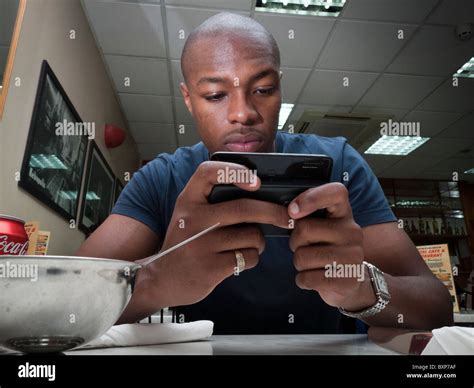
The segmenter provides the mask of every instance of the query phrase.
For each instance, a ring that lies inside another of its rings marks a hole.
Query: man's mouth
[[[235,135],[228,138],[223,146],[229,151],[234,152],[255,152],[262,146],[263,142],[262,138],[260,136],[252,135]]]

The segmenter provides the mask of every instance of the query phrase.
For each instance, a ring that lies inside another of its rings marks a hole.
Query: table
[[[469,326],[474,327],[474,310],[464,310],[466,311],[462,311],[459,313],[454,313],[454,321],[456,325],[463,326]]]
[[[189,355],[394,355],[399,353],[379,346],[369,340],[366,335],[358,335],[213,335],[209,340],[184,343],[154,345],[148,346],[92,349],[85,349],[66,352],[67,355]]]

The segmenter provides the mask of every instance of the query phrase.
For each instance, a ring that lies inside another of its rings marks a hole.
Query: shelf
[[[456,218],[446,214],[446,213],[456,211],[462,211],[462,209],[437,208],[411,208],[395,207],[391,207],[392,211],[398,216],[407,217],[430,216],[436,216],[450,218]]]
[[[437,242],[441,240],[450,240],[448,241],[463,239],[468,238],[468,236],[466,235],[436,235],[416,234],[411,234],[407,232],[408,236],[413,240],[432,240],[435,242]]]

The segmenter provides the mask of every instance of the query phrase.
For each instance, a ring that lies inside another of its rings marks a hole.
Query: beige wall
[[[3,118],[0,122],[0,213],[14,215],[27,220],[39,220],[41,229],[52,231],[49,254],[73,254],[84,239],[84,234],[78,230],[70,230],[68,222],[23,190],[18,188],[15,173],[20,171],[28,133],[42,60],[47,60],[61,83],[82,119],[87,122],[96,122],[96,141],[117,176],[122,177],[124,172],[133,172],[137,168],[139,161],[138,153],[132,137],[128,135],[125,144],[115,149],[109,150],[105,148],[103,137],[103,129],[106,122],[115,124],[125,128],[125,123],[101,58],[89,27],[79,0],[28,0],[15,60]],[[21,77],[21,86],[14,86],[14,77]],[[75,29],[76,39],[71,41],[69,33],[71,29]]]

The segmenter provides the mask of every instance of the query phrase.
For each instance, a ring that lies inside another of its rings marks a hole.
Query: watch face
[[[378,287],[380,291],[386,294],[388,294],[388,287],[382,272],[376,270],[375,272],[374,270],[374,276]]]

